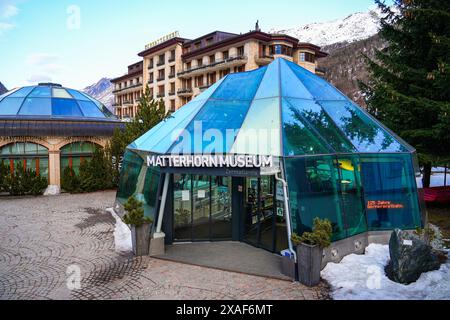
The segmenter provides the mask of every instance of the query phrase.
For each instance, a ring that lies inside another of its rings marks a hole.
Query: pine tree
[[[368,84],[361,83],[361,87],[366,95],[368,110],[401,137],[417,149],[420,163],[424,168],[424,188],[429,186],[432,166],[446,164],[450,158],[450,78],[450,1],[442,0],[394,0],[394,6],[390,7],[380,0],[374,0],[383,12],[381,36],[388,44],[387,48],[377,52],[375,59],[366,58],[371,76]]]

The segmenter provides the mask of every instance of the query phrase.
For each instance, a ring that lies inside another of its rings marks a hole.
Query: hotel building
[[[181,38],[176,33],[146,46],[145,50],[138,54],[143,60],[128,67],[128,73],[121,77],[111,80],[115,87],[115,112],[118,117],[124,119],[134,117],[137,111],[138,101],[147,85],[151,94],[156,99],[164,99],[166,111],[175,111],[190,101],[216,82],[228,74],[254,70],[271,63],[276,58],[280,57],[297,64],[316,74],[320,74],[317,65],[317,59],[327,55],[318,46],[308,43],[301,43],[298,39],[285,35],[262,33],[257,25],[256,30],[243,34],[235,34],[226,32],[216,31],[192,40]]]

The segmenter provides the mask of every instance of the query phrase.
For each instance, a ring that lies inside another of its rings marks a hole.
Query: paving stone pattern
[[[200,300],[207,299],[299,299],[328,299],[328,289],[324,283],[318,288],[307,288],[298,283],[217,270],[150,258],[137,258],[129,254],[120,254],[115,252],[113,234],[115,221],[111,215],[104,210],[114,203],[115,192],[109,191],[89,194],[75,195],[63,195],[51,197],[0,198],[0,300],[95,299],[173,299],[177,300],[190,299]],[[69,290],[73,285],[78,271],[80,271],[80,289]]]

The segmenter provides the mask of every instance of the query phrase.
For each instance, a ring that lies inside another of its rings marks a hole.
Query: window
[[[165,95],[165,89],[164,85],[162,85],[158,87],[158,98],[166,96]]]
[[[201,41],[197,42],[194,44],[195,48],[195,49],[199,49],[201,46],[201,42],[199,42]]]
[[[171,66],[170,69],[170,73],[169,77],[171,78],[175,77],[175,66]]]
[[[160,56],[159,54],[158,61],[158,66],[160,66],[164,64],[165,62],[165,54],[161,54]]]
[[[230,73],[230,69],[224,69],[226,70],[221,70],[220,73],[220,78],[221,78],[229,74]]]
[[[229,58],[229,51],[227,51],[229,50],[225,51],[221,54],[223,54],[223,59],[225,60]]]
[[[149,75],[149,83],[153,83],[154,81],[154,74],[152,71]]]
[[[234,67],[234,72],[237,73],[244,72],[245,70],[244,66],[236,66],[238,67]]]
[[[89,161],[92,157],[93,154],[98,147],[97,145],[91,142],[75,142],[77,143],[72,143],[65,146],[61,148],[61,175],[67,167],[71,168],[76,174],[79,174],[79,170],[80,166],[83,161]]]
[[[150,69],[154,67],[154,60],[152,57],[149,61],[149,67]]]
[[[170,83],[170,93],[172,96],[175,92],[175,83],[173,82],[174,83]]]
[[[183,50],[184,55],[185,54],[190,52],[191,51],[191,47],[189,45],[187,48],[186,46]]]
[[[210,65],[211,64],[215,63],[215,55],[210,55],[209,58]]]
[[[175,61],[175,50],[172,50],[171,52],[169,61],[171,62]]]
[[[275,45],[270,46],[270,54],[273,55],[281,55],[292,56],[292,48],[288,46],[279,44]]]
[[[208,46],[212,44],[213,42],[213,37],[209,37],[211,38],[207,38],[206,41],[206,45],[208,45]]]
[[[162,69],[158,71],[158,79],[156,80],[160,81],[165,79],[165,69]]]
[[[306,62],[315,63],[315,55],[311,53],[307,52],[301,52],[300,55],[300,62]]]
[[[202,67],[203,65],[203,60],[202,59],[198,59],[197,62],[198,67]]]
[[[187,62],[186,65],[186,70],[190,70],[192,67],[192,63],[191,62]]]
[[[15,143],[9,144],[0,148],[0,162],[8,166],[12,172],[17,165],[22,164],[24,168],[29,169],[35,171],[37,175],[48,178],[48,149],[43,146],[34,143],[24,142]]]
[[[208,85],[211,85],[215,83],[216,81],[216,74],[214,71],[213,73],[209,73],[208,76]]]
[[[171,112],[175,112],[176,109],[175,100],[171,100],[170,103],[170,110]]]
[[[203,79],[204,81],[204,76],[202,75],[200,76],[195,77],[195,86],[198,87],[202,87],[204,84]]]
[[[237,52],[238,56],[244,56],[244,46],[239,47],[237,48]]]

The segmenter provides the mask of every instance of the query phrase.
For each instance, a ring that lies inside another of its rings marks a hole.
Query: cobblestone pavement
[[[324,287],[310,289],[296,283],[217,270],[148,258],[136,258],[129,254],[119,254],[115,252],[113,234],[115,220],[104,210],[111,206],[114,200],[115,192],[110,191],[83,195],[62,195],[54,197],[22,198],[0,198],[0,300],[11,299],[194,299],[301,299],[326,299],[328,290]],[[67,285],[79,269],[81,273],[81,289],[70,291]]]

